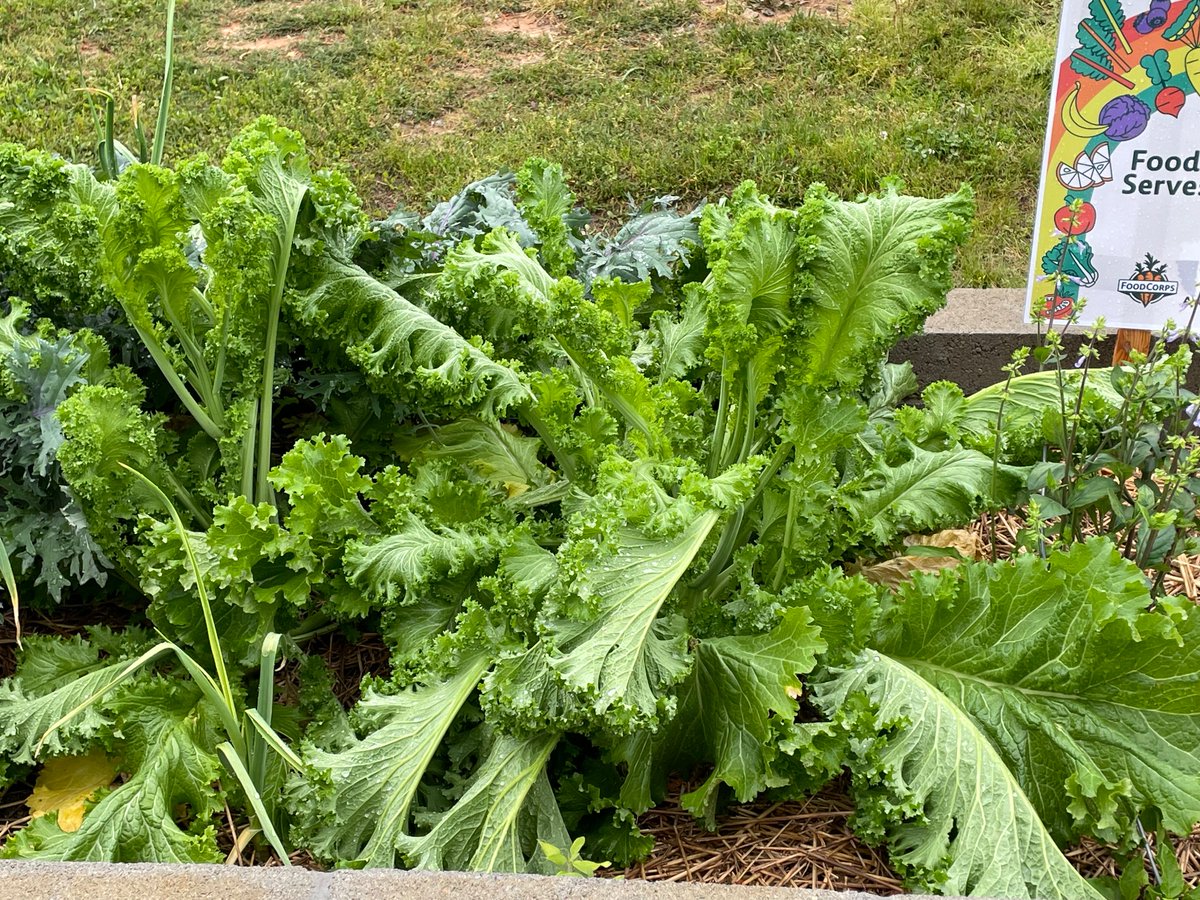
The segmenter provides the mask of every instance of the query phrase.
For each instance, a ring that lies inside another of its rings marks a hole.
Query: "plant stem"
[[[168,122],[173,80],[173,61],[174,27],[176,0],[168,0],[165,46],[164,75],[151,158],[151,164],[161,165],[164,151],[166,133]]]

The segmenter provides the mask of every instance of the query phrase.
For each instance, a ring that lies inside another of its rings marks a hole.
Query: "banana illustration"
[[[1088,119],[1080,112],[1077,103],[1077,98],[1082,85],[1077,81],[1074,87],[1065,97],[1060,109],[1060,116],[1062,123],[1068,132],[1079,137],[1088,138],[1105,133],[1108,126]]]

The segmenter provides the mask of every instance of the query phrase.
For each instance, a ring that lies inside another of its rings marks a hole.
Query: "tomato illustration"
[[[1054,224],[1059,231],[1069,236],[1088,233],[1094,228],[1096,221],[1096,212],[1094,206],[1086,201],[1076,201],[1071,204],[1062,206],[1054,215]]]
[[[1059,320],[1068,318],[1072,313],[1074,306],[1074,300],[1068,297],[1061,296],[1056,293],[1045,298],[1043,314],[1045,318],[1052,320]]]

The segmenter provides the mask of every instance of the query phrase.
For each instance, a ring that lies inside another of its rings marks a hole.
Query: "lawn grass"
[[[535,154],[561,161],[582,202],[605,218],[620,215],[628,204],[670,192],[697,201],[750,178],[784,201],[798,198],[810,182],[821,181],[845,196],[871,190],[887,175],[899,175],[914,193],[940,193],[969,181],[979,194],[977,231],[962,259],[958,280],[967,285],[1017,285],[1024,281],[1058,5],[1019,0],[812,0],[772,0],[775,9],[723,0],[180,0],[177,15],[176,73],[168,156],[220,151],[231,135],[256,115],[269,112],[304,133],[319,161],[346,167],[373,211],[401,201],[422,206],[471,180]],[[129,100],[137,94],[151,123],[160,83],[164,0],[5,0],[0,6],[0,138],[46,147],[70,157],[92,159],[95,128],[85,86],[104,88],[120,97],[127,137]]]

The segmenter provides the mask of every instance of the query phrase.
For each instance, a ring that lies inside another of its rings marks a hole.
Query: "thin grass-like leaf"
[[[303,762],[297,754],[280,739],[278,735],[268,723],[258,714],[257,710],[246,710],[246,717],[256,730],[266,746],[275,751],[287,765],[297,771],[301,771],[303,767]]]
[[[5,545],[0,540],[0,575],[10,595],[13,611],[17,646],[21,648],[21,633],[19,596],[14,571]]]
[[[168,0],[165,46],[164,75],[152,150],[151,163],[155,165],[161,165],[164,149],[167,126],[169,118],[170,100],[173,82],[174,25],[176,0]]]
[[[224,742],[215,749],[224,763],[239,781],[253,809],[263,833],[279,857],[282,865],[292,866],[285,846],[277,833],[265,807],[261,796],[242,760],[229,742]]]
[[[264,637],[260,654],[260,666],[258,692],[256,711],[270,731],[273,716],[274,694],[274,671],[281,637],[278,633],[271,632]],[[257,736],[248,735],[247,743],[250,748],[250,770],[257,784],[265,783],[267,760],[267,745]]]
[[[135,476],[151,490],[164,506],[171,517],[186,553],[196,584],[196,591],[201,603],[212,656],[213,656],[224,705],[232,712],[236,708],[219,637],[217,633],[211,606],[204,584],[204,579],[189,538],[188,533],[175,506],[159,486],[142,473],[122,462],[117,462],[120,466]]]
[[[178,649],[168,641],[163,641],[151,648],[124,667],[113,679],[49,726],[38,742],[34,749],[35,756],[39,753],[47,737],[92,705],[150,661],[172,649]]]
[[[215,680],[196,660],[175,644],[170,644],[181,663],[207,698],[214,704],[230,739],[238,749],[239,753],[245,753],[245,741],[237,720],[235,708],[226,705],[221,689]]]

